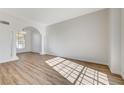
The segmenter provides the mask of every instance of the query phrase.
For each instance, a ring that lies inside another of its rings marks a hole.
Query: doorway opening
[[[36,28],[32,27],[26,27],[24,28],[23,29],[23,30],[16,33],[16,53],[23,53],[28,52],[41,53],[42,50],[41,43],[42,45],[41,41],[42,43],[41,38],[41,34]]]

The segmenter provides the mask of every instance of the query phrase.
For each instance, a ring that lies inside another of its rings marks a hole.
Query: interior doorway
[[[30,52],[41,53],[42,49],[41,44],[41,34],[36,28],[32,27],[26,27],[24,28],[23,29],[23,30],[16,33],[16,52],[19,53]]]

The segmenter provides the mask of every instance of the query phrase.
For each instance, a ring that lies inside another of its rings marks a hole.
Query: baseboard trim
[[[40,53],[40,55],[46,55],[47,53],[45,51],[44,53]]]
[[[72,59],[82,61],[86,61],[86,62],[98,64],[103,65],[107,65],[108,67],[108,64],[104,64],[104,62],[97,61],[95,60],[83,59],[73,57],[69,57],[61,56],[50,53],[47,52],[46,54],[49,55],[57,56],[69,59]]]
[[[5,60],[1,60],[0,63],[3,63],[15,61],[19,60],[20,59],[16,56]]]

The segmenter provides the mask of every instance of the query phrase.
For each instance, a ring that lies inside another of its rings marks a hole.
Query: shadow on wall
[[[105,74],[96,70],[90,68],[82,65],[80,65],[71,61],[65,59],[60,57],[56,57],[52,59],[46,61],[46,63],[50,66],[55,70],[58,72],[65,78],[73,84],[78,85],[108,85],[110,84],[108,78],[107,74]]]

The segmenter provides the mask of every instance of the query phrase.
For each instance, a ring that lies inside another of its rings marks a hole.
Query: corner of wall
[[[121,76],[124,81],[124,75],[122,74]]]
[[[48,53],[46,52],[41,52],[40,55],[46,55]]]
[[[109,66],[109,68],[111,72],[112,73],[122,76],[119,70],[115,69],[113,69],[113,68]]]

